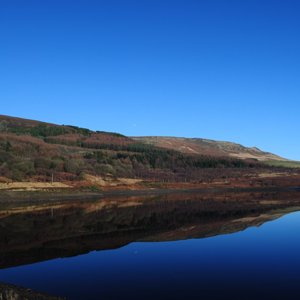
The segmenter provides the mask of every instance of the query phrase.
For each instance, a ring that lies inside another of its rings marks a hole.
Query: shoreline
[[[30,299],[51,300],[62,300],[67,298],[48,295],[31,289],[19,286],[13,284],[0,282],[0,298],[3,299]]]
[[[300,191],[300,186],[285,186],[283,187],[224,187],[186,188],[161,188],[141,189],[127,190],[129,189],[119,190],[110,190],[95,192],[75,190],[59,190],[19,191],[0,191],[0,203],[32,202],[51,201],[60,201],[83,200],[93,200],[102,199],[106,197],[126,197],[154,195],[160,195],[184,193],[214,194],[227,193],[272,192]]]

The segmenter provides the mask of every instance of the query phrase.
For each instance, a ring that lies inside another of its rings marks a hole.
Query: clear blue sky
[[[255,146],[300,161],[299,117],[300,105],[300,1],[296,0],[180,0],[95,1],[57,0],[30,1],[0,0],[0,113],[64,124],[72,124],[93,129],[120,132],[127,135],[157,135],[199,137],[238,142],[248,146]]]

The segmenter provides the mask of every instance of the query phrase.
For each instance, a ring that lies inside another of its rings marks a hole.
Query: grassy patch
[[[95,185],[91,185],[91,186],[84,187],[83,191],[84,189],[84,191],[95,192],[102,192],[102,189]]]
[[[300,168],[300,161],[281,161],[269,160],[271,161],[266,161],[265,163],[270,166],[280,167],[293,168]]]
[[[161,188],[165,187],[163,185],[163,183],[159,182],[153,182],[146,181],[142,182],[142,185],[148,188]]]

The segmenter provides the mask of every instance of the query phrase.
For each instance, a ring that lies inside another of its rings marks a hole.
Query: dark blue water
[[[250,227],[244,231],[207,238],[168,242],[136,242],[115,250],[94,251],[87,254],[74,257],[51,260],[34,264],[0,270],[0,281],[12,283],[55,295],[60,295],[72,299],[300,299],[300,212],[288,214],[274,221],[267,222],[259,227]]]

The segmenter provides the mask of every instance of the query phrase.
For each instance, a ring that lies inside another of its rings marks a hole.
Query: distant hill
[[[281,161],[287,161],[287,159],[281,157],[271,153],[262,151],[255,147],[250,148],[234,143],[230,142],[216,141],[207,139],[195,138],[167,137],[153,136],[147,136],[143,137],[133,137],[134,140],[151,145],[168,149],[176,150],[177,151],[188,154],[201,155],[209,155],[219,157],[232,157],[242,159],[255,159],[259,161],[268,161],[272,160]]]
[[[211,180],[221,178],[225,179],[231,177],[240,178],[242,173],[249,174],[264,169],[273,170],[271,166],[259,162],[266,160],[285,160],[272,154],[261,151],[255,148],[247,148],[237,144],[197,139],[150,137],[130,138],[118,133],[95,131],[71,125],[60,125],[32,120],[0,115],[0,182],[29,180],[36,181],[49,181],[53,178],[58,181],[75,181],[86,180],[92,176],[104,178],[122,178],[147,179],[165,182],[181,182]]]

